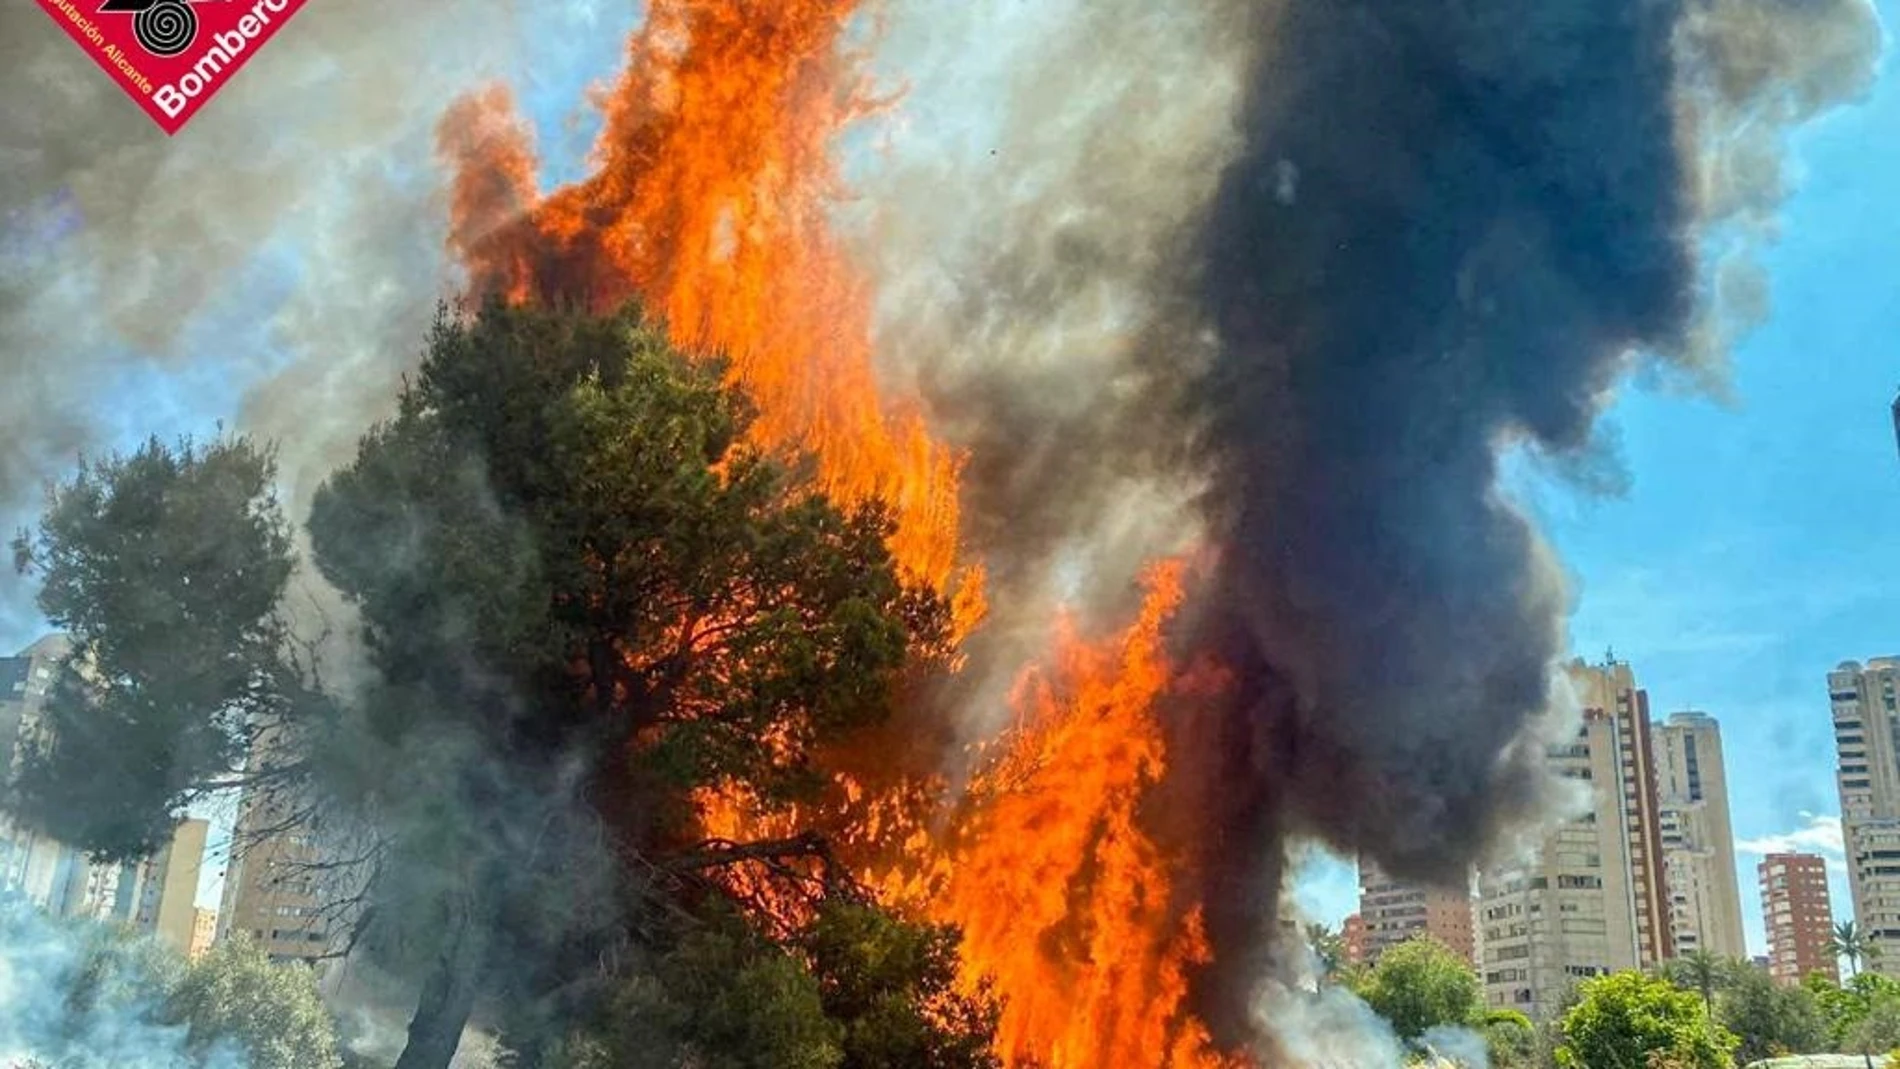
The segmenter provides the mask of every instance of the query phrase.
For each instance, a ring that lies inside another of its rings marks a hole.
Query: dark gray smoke
[[[1486,837],[1495,812],[1532,777],[1495,765],[1500,744],[1546,702],[1546,669],[1561,652],[1563,597],[1528,523],[1496,491],[1499,449],[1520,438],[1557,453],[1588,447],[1596,411],[1636,348],[1681,352],[1694,319],[1697,260],[1673,108],[1673,11],[1651,3],[1554,10],[1549,4],[1297,4],[1275,21],[1248,108],[1249,149],[1230,170],[1208,225],[1201,294],[1222,343],[1194,401],[1204,454],[1219,473],[1208,503],[1226,550],[1233,611],[1251,635],[1257,656],[1295,695],[1271,715],[1318,758],[1277,769],[1291,811],[1339,843],[1362,847],[1404,875],[1452,878]]]
[[[1256,14],[1253,35],[1262,42],[1243,112],[1245,147],[1226,174],[1203,233],[1193,292],[1219,342],[1188,400],[1198,455],[1214,474],[1205,507],[1223,558],[1218,636],[1246,681],[1222,738],[1231,834],[1253,847],[1215,873],[1214,939],[1232,964],[1245,964],[1279,877],[1258,859],[1287,834],[1313,833],[1400,876],[1459,884],[1505,820],[1538,797],[1541,750],[1509,745],[1549,703],[1548,669],[1564,649],[1565,594],[1540,536],[1498,490],[1499,453],[1514,444],[1564,458],[1592,449],[1597,415],[1638,353],[1696,373],[1709,357],[1707,317],[1723,315],[1703,241],[1740,209],[1713,204],[1703,176],[1734,161],[1711,135],[1745,114],[1765,152],[1740,196],[1777,170],[1781,128],[1866,85],[1877,27],[1863,1],[1553,4],[1502,0],[1277,4]],[[1847,63],[1815,78],[1817,54]]]

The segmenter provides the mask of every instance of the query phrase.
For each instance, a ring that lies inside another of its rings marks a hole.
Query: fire
[[[1065,620],[1048,666],[1026,672],[1014,698],[1020,724],[1002,740],[999,756],[978,778],[951,833],[924,903],[935,917],[961,926],[970,978],[991,977],[1007,998],[999,1036],[1000,1051],[1012,1065],[1036,1064],[1055,1069],[1146,1065],[1182,1067],[1222,1065],[1204,1029],[1188,1012],[1188,975],[1208,954],[1198,910],[1177,894],[1174,875],[1186,860],[1162,848],[1140,823],[1140,808],[1167,768],[1158,706],[1175,674],[1163,647],[1162,628],[1182,600],[1182,566],[1170,562],[1151,570],[1145,606],[1132,626],[1108,642],[1086,643]]]
[[[1142,610],[1126,630],[1097,641],[1083,638],[1072,620],[1061,620],[1046,664],[1025,669],[1011,698],[1017,724],[982,753],[973,782],[953,799],[943,778],[881,780],[875,793],[849,772],[839,774],[829,802],[806,810],[766,811],[742,793],[709,791],[700,798],[702,831],[714,838],[775,838],[814,824],[832,829],[862,876],[886,899],[962,930],[964,983],[972,989],[988,980],[1005,998],[997,1045],[1007,1065],[1055,1069],[1150,1065],[1162,1069],[1230,1069],[1240,1064],[1218,1053],[1189,1006],[1189,976],[1209,954],[1198,908],[1179,893],[1179,874],[1193,859],[1164,846],[1141,822],[1141,809],[1168,769],[1161,711],[1170,695],[1201,684],[1169,662],[1162,630],[1183,600],[1183,563],[1170,561],[1150,569]],[[736,890],[750,899],[769,898],[769,892],[743,871]],[[841,764],[863,766],[876,757],[846,755]]]
[[[871,287],[831,229],[830,215],[845,194],[830,152],[842,129],[880,106],[843,39],[858,0],[654,0],[644,28],[631,39],[626,73],[608,95],[593,177],[543,198],[535,196],[525,139],[502,90],[492,90],[450,112],[440,140],[443,154],[458,165],[450,248],[468,268],[474,289],[518,300],[539,296],[610,306],[635,296],[665,316],[676,341],[690,349],[721,353],[760,411],[754,437],[766,448],[794,447],[815,453],[825,488],[850,501],[877,496],[895,508],[898,527],[892,549],[909,572],[945,591],[952,585],[958,533],[958,456],[930,437],[919,405],[883,396],[874,370]],[[518,203],[517,221],[502,227],[495,210]]]
[[[849,501],[878,497],[895,509],[894,555],[911,574],[949,595],[957,635],[974,630],[988,611],[981,561],[958,560],[958,455],[930,437],[917,399],[893,396],[876,376],[871,287],[832,228],[831,214],[845,195],[831,153],[845,126],[879,108],[846,37],[858,0],[652,0],[645,27],[631,38],[627,71],[604,98],[605,124],[589,179],[544,195],[537,189],[531,137],[501,89],[468,98],[445,116],[439,147],[455,166],[450,244],[476,291],[510,300],[579,300],[605,308],[638,296],[688,349],[719,353],[760,411],[754,434],[762,448],[810,451],[826,488]],[[884,896],[964,929],[966,981],[993,980],[1005,1004],[998,1045],[1008,1064],[1054,1068],[1225,1065],[1188,1007],[1189,977],[1209,953],[1198,910],[1174,876],[1187,860],[1143,828],[1142,807],[1168,770],[1160,708],[1173,680],[1161,633],[1183,597],[1181,565],[1154,568],[1144,609],[1125,632],[1098,643],[1084,639],[1073,622],[1061,622],[1046,666],[1023,670],[1014,698],[1019,724],[983,754],[975,781],[957,793],[929,766],[944,752],[927,725],[900,724],[895,743],[841,756],[833,796],[816,811],[764,813],[746,797],[712,791],[700,800],[702,831],[714,838],[758,840],[814,823],[837,830],[842,851]],[[922,773],[894,756],[904,747],[929,753]],[[931,715],[922,701],[905,716]]]

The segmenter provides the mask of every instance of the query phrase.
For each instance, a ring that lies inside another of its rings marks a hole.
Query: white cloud
[[[1804,826],[1796,830],[1740,840],[1735,844],[1739,853],[1761,856],[1774,853],[1804,852],[1821,854],[1826,858],[1830,868],[1844,871],[1845,867],[1843,835],[1841,821],[1838,816],[1801,812]]]

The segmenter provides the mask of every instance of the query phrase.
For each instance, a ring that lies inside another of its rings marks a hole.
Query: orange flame
[[[439,147],[456,166],[449,245],[478,292],[512,300],[577,300],[607,308],[634,297],[663,314],[680,345],[721,354],[761,413],[753,431],[761,447],[813,452],[824,487],[845,500],[885,499],[897,514],[893,553],[912,575],[951,595],[956,634],[967,634],[987,612],[981,562],[958,561],[958,456],[930,437],[917,399],[891,396],[875,373],[871,287],[832,228],[831,216],[844,194],[831,153],[844,127],[878,107],[844,37],[859,0],[651,0],[646,26],[631,38],[627,71],[604,99],[606,119],[590,178],[542,197],[537,193],[530,139],[504,90],[491,90],[461,102],[445,117]],[[823,814],[762,813],[744,797],[711,791],[699,801],[708,836],[759,839],[819,820],[833,827],[887,896],[964,929],[966,981],[993,978],[1005,1002],[998,1047],[1009,1065],[1182,1069],[1225,1065],[1188,1007],[1188,978],[1209,953],[1196,903],[1185,899],[1173,875],[1184,861],[1142,828],[1140,809],[1168,768],[1157,704],[1172,682],[1160,632],[1182,598],[1182,566],[1155,568],[1143,612],[1125,633],[1097,645],[1063,621],[1048,668],[1024,672],[1014,697],[1019,723],[954,803],[941,776],[892,774],[890,751],[860,760],[865,775],[841,776]]]
[[[912,575],[947,590],[957,554],[959,457],[929,437],[919,405],[882,397],[874,368],[871,287],[831,230],[830,217],[844,193],[830,151],[843,127],[879,106],[842,39],[857,0],[654,0],[645,27],[631,39],[627,72],[608,96],[594,176],[532,204],[526,218],[503,235],[495,232],[490,206],[529,194],[503,92],[494,89],[450,113],[439,145],[459,165],[450,248],[469,269],[474,289],[519,300],[535,294],[611,306],[637,295],[666,318],[677,343],[723,354],[760,411],[753,435],[766,448],[794,447],[815,453],[824,487],[848,501],[878,496],[893,507],[899,524],[892,550]]]
[[[1070,620],[1060,620],[1048,667],[1027,668],[1012,695],[1017,725],[991,745],[972,782],[953,803],[942,780],[882,779],[874,794],[853,774],[840,775],[828,805],[766,812],[749,795],[711,790],[700,799],[702,831],[715,838],[775,838],[815,824],[833,828],[867,881],[886,899],[963,931],[963,980],[971,990],[988,980],[1004,998],[997,1049],[1007,1065],[1059,1069],[1154,1066],[1158,1069],[1239,1069],[1244,1063],[1219,1053],[1189,1005],[1189,977],[1209,956],[1200,910],[1179,893],[1178,873],[1193,860],[1165,847],[1143,826],[1139,812],[1168,769],[1159,705],[1172,694],[1205,684],[1194,672],[1179,672],[1164,653],[1162,630],[1183,599],[1183,564],[1172,561],[1150,568],[1142,611],[1125,631],[1096,642],[1084,639]],[[845,755],[847,766],[877,761],[875,755]],[[739,892],[757,897],[761,889],[744,881]]]
[[[1199,911],[1175,893],[1173,875],[1185,859],[1169,854],[1142,828],[1138,810],[1165,771],[1165,750],[1157,708],[1175,673],[1163,650],[1162,627],[1182,601],[1182,566],[1173,561],[1150,570],[1146,603],[1133,626],[1107,643],[1088,644],[1064,620],[1050,668],[1027,672],[1014,699],[1021,722],[971,790],[967,817],[952,831],[940,877],[925,900],[929,912],[964,929],[966,966],[972,978],[990,975],[1007,998],[999,1034],[999,1050],[1012,1065],[1033,1063],[1055,1069],[1150,1065],[1171,1069],[1222,1065],[1203,1026],[1188,1013],[1188,975],[1208,954]]]

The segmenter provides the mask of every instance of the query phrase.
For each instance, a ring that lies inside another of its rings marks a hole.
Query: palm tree
[[[1858,929],[1853,920],[1839,922],[1833,929],[1827,948],[1830,954],[1847,961],[1850,978],[1857,975],[1862,961],[1871,959],[1877,952],[1863,932]]]
[[[1712,1016],[1712,1004],[1714,991],[1726,975],[1727,962],[1706,950],[1698,949],[1677,959],[1675,970],[1680,980],[1701,993],[1705,1006],[1705,1011]]]

